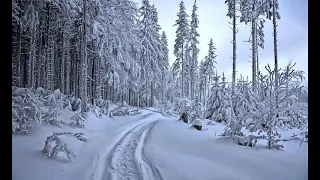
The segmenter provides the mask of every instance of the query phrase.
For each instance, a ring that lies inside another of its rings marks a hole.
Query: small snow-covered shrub
[[[191,112],[188,114],[190,114],[189,118],[189,122],[193,122],[196,119],[203,119],[204,117],[204,108],[202,104],[200,104],[202,103],[196,100],[192,100],[194,101],[191,101],[191,108],[189,112]]]
[[[266,136],[261,136],[247,135],[249,136],[244,135],[242,136],[234,135],[232,136],[233,140],[237,143],[236,144],[244,146],[253,147],[255,146],[258,141],[258,139],[264,139],[265,137]]]
[[[202,130],[202,126],[203,122],[201,119],[195,119],[192,124],[192,128],[193,127],[200,131]]]
[[[69,123],[69,126],[76,128],[83,128],[85,127],[84,123],[87,118],[87,113],[85,112],[83,112],[72,116],[71,119],[72,121],[73,119],[73,121]]]
[[[138,110],[139,109],[135,109],[133,110],[128,111],[128,115],[132,115],[131,116],[140,114],[143,112]]]
[[[139,109],[134,109],[125,107],[121,107],[121,108],[113,110],[112,113],[113,116],[128,116],[137,115],[142,113],[142,111],[137,110]]]
[[[233,135],[236,135],[243,136],[243,133],[241,131],[242,127],[240,123],[238,121],[234,120],[232,121],[231,121],[229,125],[230,129],[231,130]]]
[[[192,109],[192,105],[190,101],[186,99],[182,99],[180,102],[180,108],[179,113],[180,111],[180,116],[179,120],[183,120],[183,122],[188,123],[189,123],[190,110]]]
[[[16,91],[15,96],[12,96],[12,133],[17,134],[29,134],[36,130],[38,128],[42,121],[42,114],[41,107],[42,105],[37,96],[36,96],[28,90],[23,88],[16,88],[15,91]],[[19,91],[20,93],[17,92]]]
[[[93,112],[97,118],[101,118],[102,115],[101,110],[100,108],[95,105],[93,105],[93,107],[91,109],[92,113]]]
[[[61,110],[62,110],[68,106],[70,105],[70,101],[61,93],[59,89],[57,89],[51,93],[46,97],[46,101],[45,103],[46,107],[42,108],[43,110],[43,124],[49,124],[55,126],[61,127],[61,121],[57,120],[57,118],[60,114]]]
[[[35,90],[35,94],[44,96],[48,95],[48,91],[41,87],[39,87]]]
[[[112,112],[112,115],[115,116],[126,116],[128,114],[127,109],[121,108],[123,109],[118,109]]]
[[[206,116],[205,114],[206,119],[209,119],[215,121],[219,123],[229,123],[234,118],[234,114],[232,102],[231,97],[231,90],[228,89],[224,86],[220,86],[216,85],[211,88],[211,92],[209,100],[207,105],[206,112]]]
[[[78,98],[76,99],[73,97],[69,99],[71,106],[72,111],[79,111],[80,113],[81,109],[81,99]]]
[[[85,137],[81,136],[84,134],[82,133],[76,133],[73,135],[73,134],[68,132],[62,133],[57,133],[53,132],[53,135],[47,137],[45,143],[43,150],[42,148],[42,153],[46,155],[48,157],[52,159],[55,158],[58,154],[58,153],[62,152],[66,155],[69,160],[73,160],[76,156],[74,153],[61,138],[62,135],[69,136],[73,136],[80,140],[84,142],[86,142],[87,141]]]
[[[17,96],[22,96],[26,95],[30,93],[30,91],[26,88],[13,87],[12,90],[12,96],[16,97]]]
[[[109,112],[111,101],[109,100],[105,100],[105,101],[102,99],[95,99],[97,100],[93,100],[96,101],[93,103],[97,105],[95,106],[99,108],[99,112],[107,116],[108,116],[110,112]]]

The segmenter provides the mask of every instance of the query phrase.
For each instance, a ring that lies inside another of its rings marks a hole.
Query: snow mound
[[[192,127],[194,127],[198,130],[201,131],[202,130],[202,126],[203,122],[201,119],[195,119],[192,124]]]

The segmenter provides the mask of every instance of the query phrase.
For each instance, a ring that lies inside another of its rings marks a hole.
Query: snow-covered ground
[[[211,179],[226,180],[238,179],[249,180],[261,180],[265,179],[282,180],[301,180],[308,179],[308,147],[306,142],[299,147],[301,139],[284,142],[284,151],[270,150],[263,148],[267,144],[261,140],[257,143],[258,149],[236,145],[232,140],[220,139],[219,135],[224,131],[224,127],[220,124],[207,125],[204,123],[203,131],[199,131],[180,121],[171,113],[163,115],[154,110],[142,110],[142,114],[134,116],[115,117],[111,118],[104,116],[100,119],[90,112],[85,129],[60,128],[49,126],[41,128],[32,135],[12,135],[12,180],[99,180],[112,179],[117,180],[126,179],[139,180],[143,179],[148,180],[193,180],[197,179],[202,180]],[[69,161],[62,153],[55,159],[48,159],[41,151],[47,136],[51,135],[53,131],[58,132],[83,132],[88,141],[83,142],[71,137],[66,137],[64,140],[77,156],[73,161]],[[283,137],[289,137],[295,130],[283,132]],[[71,116],[66,113],[62,115],[66,120]]]

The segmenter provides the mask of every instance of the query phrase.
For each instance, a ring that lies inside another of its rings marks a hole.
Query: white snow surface
[[[210,180],[214,179],[223,180],[303,180],[308,179],[308,146],[306,142],[299,147],[301,139],[283,142],[284,151],[265,149],[266,143],[261,139],[257,144],[257,148],[251,148],[237,145],[230,139],[219,139],[219,135],[224,131],[225,126],[217,123],[211,123],[214,125],[207,125],[208,120],[203,121],[203,131],[191,130],[190,125],[177,120],[179,116],[164,116],[159,113],[145,109],[139,116],[116,116],[112,118],[104,116],[100,119],[90,112],[85,129],[59,128],[51,126],[43,127],[31,135],[12,135],[12,180],[120,180],[124,179],[137,180]],[[59,132],[83,132],[88,141],[83,143],[75,138],[68,138],[64,140],[77,156],[74,161],[69,161],[62,153],[55,159],[48,159],[41,151],[47,136],[52,135],[52,131]],[[299,134],[299,130],[282,131],[282,138],[290,137],[293,133]],[[66,112],[60,117],[66,121],[71,117],[70,113]]]
[[[192,126],[202,126],[202,120],[200,119],[196,119],[192,122]]]

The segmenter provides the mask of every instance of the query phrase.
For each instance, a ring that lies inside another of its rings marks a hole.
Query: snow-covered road
[[[214,179],[225,180],[241,179],[246,180],[267,180],[271,179],[278,180],[307,180],[308,160],[307,147],[305,143],[298,149],[300,141],[285,145],[291,148],[291,152],[268,150],[260,146],[259,150],[236,145],[233,141],[218,140],[216,135],[224,129],[222,125],[216,124],[201,132],[180,121],[177,121],[177,117],[165,117],[158,113],[145,110],[141,115],[98,119],[92,113],[89,117],[86,129],[82,130],[88,136],[88,142],[84,143],[77,140],[66,141],[75,152],[77,157],[73,162],[68,162],[62,153],[57,159],[51,160],[41,154],[44,139],[54,131],[71,131],[78,132],[80,129],[61,129],[53,127],[44,127],[32,136],[12,136],[12,158],[13,180],[19,180],[142,180],[210,180]]]
[[[111,150],[107,153],[108,155],[106,166],[106,168],[103,179],[110,180],[128,180],[126,179],[137,180],[145,179],[152,180],[161,180],[162,178],[159,172],[155,166],[147,159],[144,153],[144,144],[148,136],[151,129],[157,121],[151,121],[147,122],[144,122],[134,127],[130,130],[118,141],[114,141]]]

